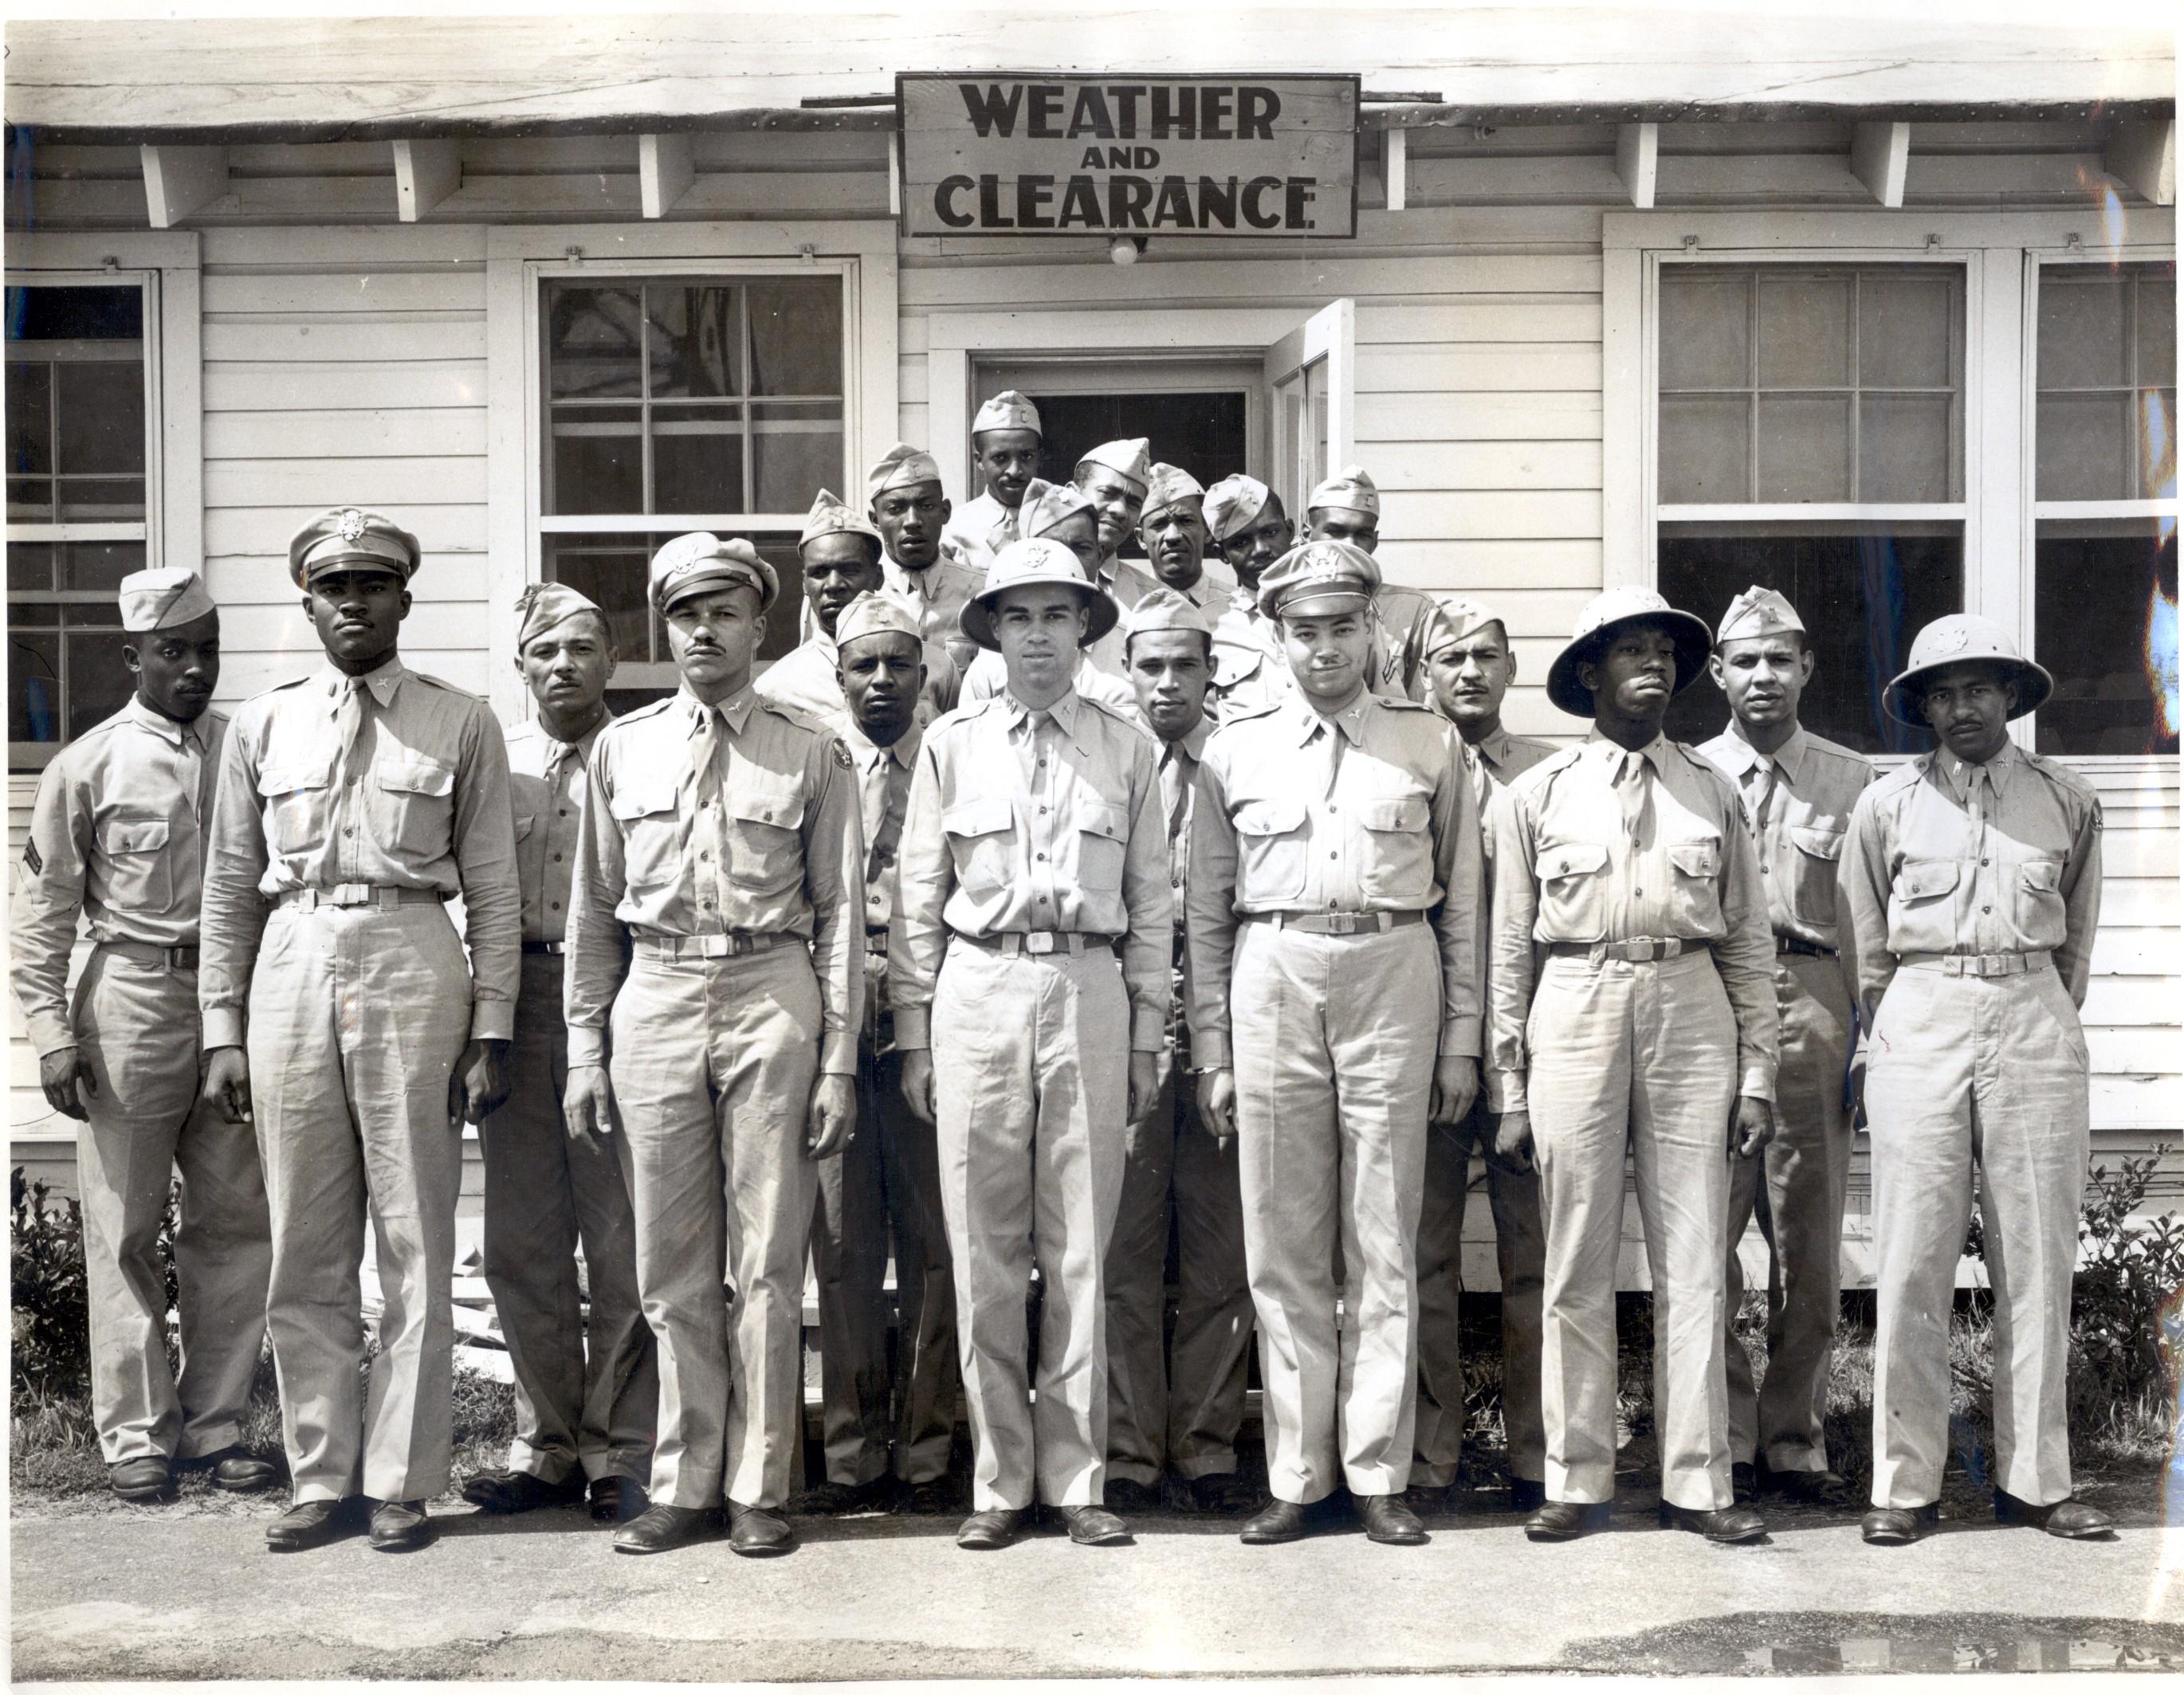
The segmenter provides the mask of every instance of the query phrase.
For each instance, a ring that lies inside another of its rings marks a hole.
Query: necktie
[[[715,706],[701,705],[698,710],[698,723],[691,739],[690,779],[694,791],[701,798],[711,774],[715,755],[720,744],[722,728],[719,709]]]
[[[1751,807],[1751,831],[1756,844],[1763,838],[1768,810],[1774,796],[1780,778],[1780,768],[1773,759],[1763,757],[1756,762],[1752,774],[1754,780],[1752,786],[1758,792]]]
[[[363,682],[357,677],[344,677],[332,708],[337,750],[337,765],[345,776],[359,738],[363,725]]]
[[[906,792],[889,782],[889,767],[893,755],[883,748],[867,771],[866,782],[881,786],[881,803],[869,849],[866,876],[868,884],[878,885],[894,863],[904,819]]]
[[[1641,840],[1648,798],[1644,755],[1635,752],[1625,752],[1617,781],[1622,815],[1629,838],[1635,844]]]
[[[1167,815],[1167,839],[1171,846],[1177,841],[1183,829],[1188,808],[1189,791],[1176,745],[1164,742],[1162,750],[1160,774]]]

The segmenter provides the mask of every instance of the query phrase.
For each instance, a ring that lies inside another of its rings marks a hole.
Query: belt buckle
[[[704,959],[716,959],[733,956],[733,936],[725,934],[709,934],[693,938],[699,943],[698,957]]]
[[[1037,955],[1050,954],[1056,951],[1056,935],[1050,931],[1034,931],[1025,933],[1022,947],[1024,953]]]
[[[354,907],[369,903],[372,898],[370,885],[360,883],[345,883],[335,886],[331,891],[322,892],[320,898],[327,903],[338,907]]]

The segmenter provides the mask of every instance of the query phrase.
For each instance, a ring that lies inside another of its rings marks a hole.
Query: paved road
[[[1783,1515],[1767,1544],[1726,1550],[1662,1530],[1633,1502],[1607,1532],[1568,1548],[1532,1547],[1506,1516],[1442,1520],[1427,1548],[1382,1549],[1346,1533],[1270,1550],[1242,1548],[1231,1525],[1179,1515],[1145,1520],[1136,1548],[1089,1551],[1044,1534],[997,1556],[958,1552],[945,1520],[805,1520],[804,1545],[783,1560],[740,1561],[717,1542],[648,1559],[621,1556],[576,1511],[495,1520],[450,1514],[437,1545],[408,1557],[372,1554],[360,1541],[277,1560],[262,1550],[268,1508],[185,1503],[163,1513],[106,1509],[13,1522],[12,1626],[14,1678],[332,1676],[759,1680],[1070,1676],[1157,1672],[1254,1676],[1479,1669],[1724,1671],[1996,1669],[2126,1664],[2184,1670],[2184,1531],[2163,1532],[2142,1509],[2114,1542],[2075,1546],[1966,1517],[1945,1534],[1907,1551],[1865,1549],[1852,1524]]]

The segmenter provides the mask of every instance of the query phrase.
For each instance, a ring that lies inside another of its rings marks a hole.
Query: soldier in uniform
[[[1203,614],[1202,621],[1208,630],[1226,608],[1235,587],[1233,575],[1217,559],[1208,563],[1210,538],[1203,508],[1205,491],[1190,474],[1173,465],[1156,464],[1150,467],[1147,496],[1137,531],[1157,583],[1178,593]]]
[[[949,672],[939,663],[944,655],[953,659],[956,673],[968,669],[978,650],[961,636],[958,621],[961,605],[980,588],[982,570],[968,564],[946,536],[951,505],[944,495],[939,463],[926,451],[898,442],[872,470],[866,479],[869,513],[883,542],[883,579],[885,588],[919,608],[926,646],[929,687],[938,688]],[[952,693],[938,701],[943,710],[956,704]]]
[[[516,1513],[588,1497],[593,1517],[605,1523],[633,1519],[646,1505],[659,1389],[654,1342],[638,1298],[632,1214],[625,1177],[611,1149],[568,1137],[560,1110],[568,1061],[562,986],[571,893],[592,747],[611,715],[604,697],[617,663],[611,631],[601,608],[565,584],[528,586],[519,600],[516,663],[538,714],[506,732],[522,907],[522,961],[508,1102],[480,1127],[485,1181],[483,1268],[515,1369],[517,1426],[506,1468],[468,1479],[462,1494],[486,1513]],[[580,1284],[576,1255],[581,1241],[585,1275]]]
[[[1864,1097],[1871,1133],[1877,1298],[1871,1509],[1861,1525],[1867,1542],[1906,1544],[1935,1526],[1948,1439],[1951,1373],[1947,1337],[1954,1271],[1970,1213],[1975,1164],[1993,1297],[1995,1516],[2073,1540],[2108,1535],[2109,1516],[2072,1495],[2065,1381],[2079,1214],[2089,1157],[2088,1055],[2080,1018],[2101,902],[2101,805],[2078,773],[2012,742],[2006,726],[2048,698],[2053,681],[1992,620],[1957,614],[1923,629],[1885,697],[1892,716],[1930,729],[1937,747],[1879,779],[1858,800],[1842,856],[1841,891],[1855,946],[1859,1007],[1869,1036]]]
[[[1191,1042],[1201,1071],[1201,1116],[1220,1135],[1242,1134],[1240,1181],[1249,1280],[1260,1325],[1271,1503],[1243,1529],[1246,1543],[1286,1542],[1305,1533],[1307,1508],[1346,1481],[1373,1541],[1409,1544],[1426,1540],[1420,1521],[1402,1501],[1413,1451],[1418,1294],[1414,1257],[1429,1125],[1462,1122],[1478,1089],[1481,862],[1476,807],[1450,726],[1421,708],[1373,695],[1363,678],[1379,571],[1370,554],[1344,542],[1297,547],[1260,580],[1261,609],[1280,623],[1298,692],[1281,703],[1225,721],[1206,743],[1193,823],[1188,898]],[[1351,1320],[1336,1333],[1336,1298]]]
[[[1273,703],[1291,690],[1283,643],[1273,622],[1258,610],[1257,589],[1265,570],[1290,549],[1295,531],[1277,494],[1256,479],[1240,474],[1219,481],[1208,490],[1202,507],[1212,546],[1226,563],[1236,585],[1214,628],[1214,698],[1222,711],[1231,714]]]
[[[1124,611],[1152,581],[1134,565],[1118,585],[1117,551],[1139,527],[1151,476],[1147,439],[1130,438],[1104,442],[1083,454],[1073,470],[1072,483],[1091,501],[1097,514],[1100,559],[1098,573],[1100,586]]]
[[[242,1425],[263,1339],[270,1251],[266,1197],[254,1134],[200,1104],[197,993],[203,832],[228,719],[209,706],[220,675],[219,613],[194,570],[169,568],[131,574],[119,585],[124,658],[137,684],[121,710],[62,748],[40,776],[16,890],[11,974],[49,1106],[76,1121],[92,1411],[110,1487],[121,1499],[144,1504],[171,1498],[175,1464],[206,1468],[224,1491],[262,1490],[277,1479],[274,1466],[242,1448]],[[156,1243],[176,1169],[183,1178],[175,1240],[181,1371],[170,1370],[165,1346],[167,1297]],[[70,1005],[67,978],[80,916],[86,918],[93,948]]]
[[[650,600],[666,624],[682,685],[675,695],[607,725],[594,747],[572,901],[565,994],[571,1041],[565,1110],[572,1136],[615,1136],[635,1207],[638,1282],[659,1351],[661,1398],[649,1509],[616,1536],[617,1550],[649,1554],[688,1542],[716,1519],[725,1492],[733,1551],[753,1556],[787,1553],[793,1536],[782,1511],[801,1429],[800,1297],[819,1168],[855,1129],[856,1047],[862,1014],[863,862],[852,760],[833,732],[754,691],[750,668],[778,586],[772,569],[747,542],[694,532],[669,541],[650,563]]]
[[[1754,586],[1732,602],[1719,629],[1708,668],[1731,708],[1730,727],[1698,749],[1737,787],[1758,858],[1774,938],[1775,998],[1781,1034],[1774,1136],[1759,1157],[1736,1159],[1731,1170],[1724,1314],[1731,1330],[1724,1340],[1733,1478],[1738,1500],[1752,1499],[1761,1486],[1792,1499],[1843,1507],[1852,1500],[1848,1484],[1828,1465],[1825,1418],[1840,1298],[1841,1241],[1853,1131],[1843,1085],[1852,1041],[1854,967],[1837,920],[1836,882],[1845,831],[1858,797],[1874,775],[1865,758],[1803,729],[1797,709],[1816,660],[1797,611],[1780,593]],[[1736,1248],[1756,1210],[1769,1254],[1768,1358],[1763,1387],[1756,1387],[1750,1359],[1733,1330],[1746,1287]]]
[[[504,1102],[521,967],[521,909],[504,736],[484,702],[405,667],[396,649],[421,553],[415,538],[380,514],[349,508],[324,513],[291,541],[290,570],[328,661],[324,670],[254,697],[238,711],[224,747],[204,884],[199,994],[209,1059],[202,1092],[231,1125],[254,1116],[272,1216],[272,1260],[268,1309],[295,1504],[266,1531],[275,1552],[306,1548],[355,1530],[368,1496],[371,1546],[399,1552],[431,1540],[425,1502],[447,1486],[451,1462],[452,1280],[463,1120],[481,1124]],[[383,1305],[367,1399],[361,1381],[365,1337],[359,1275],[368,1207]],[[458,896],[466,912],[460,936],[444,908]]]
[[[1051,485],[1034,478],[1028,488],[1017,518],[1024,539],[1048,539],[1063,545],[1077,560],[1085,581],[1109,591],[1119,610],[1135,601],[1154,584],[1129,562],[1106,560],[1101,552],[1099,514],[1089,497],[1073,484]],[[1085,645],[1078,662],[1073,686],[1080,696],[1095,698],[1128,715],[1135,712],[1135,691],[1128,680],[1119,619],[1113,627]],[[1006,670],[999,652],[982,652],[967,669],[960,697],[965,704],[994,697],[1006,689]]]
[[[1375,597],[1376,637],[1369,680],[1376,692],[1424,700],[1428,693],[1422,640],[1430,621],[1435,602],[1419,591],[1384,583]],[[1341,470],[1314,488],[1307,498],[1307,535],[1312,538],[1343,540],[1371,553],[1378,550],[1380,498],[1375,483],[1362,468],[1355,465]]]
[[[1545,1439],[1540,1420],[1540,1353],[1545,1246],[1537,1174],[1523,1153],[1504,1156],[1496,1149],[1499,1120],[1490,1071],[1472,1110],[1453,1131],[1429,1136],[1418,1252],[1420,1295],[1418,1404],[1411,1488],[1414,1510],[1438,1510],[1457,1478],[1465,1417],[1465,1387],[1459,1342],[1462,1226],[1472,1150],[1482,1154],[1496,1246],[1502,1353],[1502,1412],[1510,1475],[1507,1498],[1510,1511],[1529,1514],[1544,1502]],[[1494,796],[1554,751],[1551,744],[1510,733],[1501,722],[1502,703],[1517,671],[1505,622],[1496,611],[1472,599],[1443,600],[1421,642],[1432,707],[1459,731],[1465,769],[1483,821]],[[1489,890],[1493,870],[1491,831],[1482,831]]]
[[[806,1499],[811,1510],[850,1511],[900,1504],[913,1514],[940,1513],[950,1503],[947,1475],[960,1388],[953,1286],[933,1128],[905,1110],[887,989],[887,967],[898,931],[898,854],[911,779],[923,737],[919,710],[923,661],[918,609],[884,592],[859,596],[838,614],[834,631],[845,706],[844,737],[858,782],[865,856],[866,1014],[859,1049],[858,1121],[866,1130],[820,1165],[820,1201],[811,1242],[818,1273],[827,1481]],[[899,1312],[894,1370],[889,1364],[884,1278],[892,1241]]]
[[[939,720],[926,736],[912,785],[901,849],[901,950],[890,953],[890,981],[905,1100],[919,1118],[935,1120],[975,1456],[972,1511],[957,1534],[964,1548],[996,1549],[1013,1541],[1034,1498],[1061,1512],[1075,1542],[1101,1546],[1129,1539],[1125,1524],[1100,1504],[1107,1436],[1103,1261],[1120,1201],[1127,1124],[1153,1109],[1170,992],[1172,902],[1165,820],[1152,744],[1128,719],[1072,686],[1079,649],[1112,625],[1117,611],[1059,542],[1028,537],[1002,550],[962,618],[967,634],[1004,655],[1008,684],[1004,694]],[[1036,1412],[1028,1404],[1026,1292],[1035,1252],[1043,1287]]]
[[[964,504],[949,521],[944,536],[961,562],[983,573],[995,551],[1020,536],[1015,523],[1027,488],[1037,472],[1042,442],[1041,421],[1035,405],[1020,392],[1009,389],[983,403],[972,420],[972,437],[974,461],[984,486],[983,492]]]
[[[1496,801],[1491,977],[1492,1058],[1503,1109],[1496,1144],[1506,1156],[1532,1145],[1547,1235],[1541,1376],[1547,1499],[1524,1526],[1534,1541],[1567,1541],[1605,1523],[1615,1487],[1617,1348],[1614,1298],[1627,1150],[1634,1168],[1654,1298],[1654,1397],[1661,1459],[1660,1521],[1726,1543],[1763,1537],[1766,1521],[1732,1498],[1724,1359],[1730,1157],[1752,1158],[1771,1135],[1777,1031],[1763,879],[1735,791],[1713,766],[1660,731],[1672,695],[1702,673],[1713,632],[1650,590],[1623,586],[1590,601],[1547,679],[1548,698],[1567,713],[1593,717],[1594,736],[1528,770]]]
[[[1178,992],[1171,1012],[1172,1046],[1163,1056],[1156,1107],[1130,1126],[1120,1210],[1106,1257],[1109,1380],[1106,1504],[1125,1512],[1156,1509],[1163,1468],[1173,1468],[1201,1510],[1231,1513],[1251,1504],[1238,1476],[1235,1442],[1244,1414],[1252,1313],[1245,1265],[1236,1142],[1216,1136],[1199,1120],[1187,1036],[1181,1030],[1184,884],[1198,766],[1212,724],[1205,714],[1212,647],[1207,611],[1163,586],[1150,592],[1127,616],[1127,647],[1140,725],[1155,738],[1174,893]],[[1171,1359],[1164,1347],[1165,1276],[1173,1216],[1179,1289]]]

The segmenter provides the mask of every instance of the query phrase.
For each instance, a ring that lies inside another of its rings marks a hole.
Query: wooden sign
[[[897,76],[903,234],[912,236],[1142,235],[1353,236],[1356,220],[1355,156],[1360,81],[1357,76],[1080,76],[1042,73],[919,74]]]

